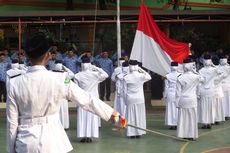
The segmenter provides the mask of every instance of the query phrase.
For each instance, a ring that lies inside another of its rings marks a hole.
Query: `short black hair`
[[[47,41],[46,36],[45,34],[41,32],[38,32],[36,33],[30,38],[26,40],[25,49],[25,51],[28,57],[31,58],[38,58],[45,54],[49,49],[50,48],[48,40]]]

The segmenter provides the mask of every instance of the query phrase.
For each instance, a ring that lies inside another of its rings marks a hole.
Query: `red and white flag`
[[[189,44],[187,43],[178,42],[167,37],[159,28],[152,17],[148,9],[145,5],[143,1],[142,3],[138,21],[138,25],[133,45],[131,53],[130,59],[135,60],[136,60],[142,63],[142,66],[162,76],[165,76],[170,70],[170,65],[171,61],[176,61],[179,63],[183,63],[183,59],[187,57],[189,54]]]

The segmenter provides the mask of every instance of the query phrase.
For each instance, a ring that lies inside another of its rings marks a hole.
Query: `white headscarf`
[[[82,63],[81,66],[82,71],[85,71],[90,69],[91,67],[91,63]]]
[[[227,58],[221,58],[220,61],[220,65],[226,65],[227,63]]]
[[[137,71],[138,71],[139,67],[138,65],[129,65],[129,68],[130,72]]]

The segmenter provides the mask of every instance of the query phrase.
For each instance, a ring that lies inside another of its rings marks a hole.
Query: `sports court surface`
[[[199,129],[199,138],[195,141],[189,142],[185,142],[162,136],[150,133],[148,133],[139,139],[131,139],[125,137],[124,131],[121,131],[110,123],[102,121],[102,126],[100,129],[100,138],[95,140],[95,138],[92,143],[80,143],[76,136],[76,115],[75,108],[72,107],[70,113],[70,129],[66,131],[68,135],[74,148],[74,150],[70,153],[230,153],[230,120],[224,122],[219,125],[214,125],[211,130],[205,129]],[[160,106],[154,106],[147,109],[147,127],[148,129],[163,133],[172,136],[176,136],[176,130],[169,130],[164,124],[164,109]],[[6,153],[6,127],[5,110],[3,106],[0,110],[0,153]]]

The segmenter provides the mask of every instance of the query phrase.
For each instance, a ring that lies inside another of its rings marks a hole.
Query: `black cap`
[[[63,63],[62,60],[57,60],[56,59],[55,64],[62,64]]]
[[[138,61],[136,60],[129,60],[129,65],[138,65]]]
[[[209,59],[211,59],[211,56],[209,54],[205,54],[203,58],[206,60]]]
[[[47,39],[46,38],[45,34],[41,32],[37,32],[39,33],[36,33],[30,38],[26,41],[25,47],[25,51],[28,57],[33,58],[37,58],[41,56],[46,53],[49,49],[49,47],[50,47]]]
[[[19,60],[17,59],[12,59],[12,64],[19,63]]]
[[[122,67],[128,67],[129,66],[129,62],[125,61],[127,62],[123,62],[122,65]]]
[[[120,57],[119,60],[125,60],[125,58],[124,57]]]
[[[183,63],[191,63],[193,61],[189,58],[187,58],[183,60]]]
[[[178,62],[173,61],[172,63],[171,61],[171,66],[178,66]]]
[[[91,62],[90,59],[91,58],[85,57],[82,58],[82,63],[90,63]]]

